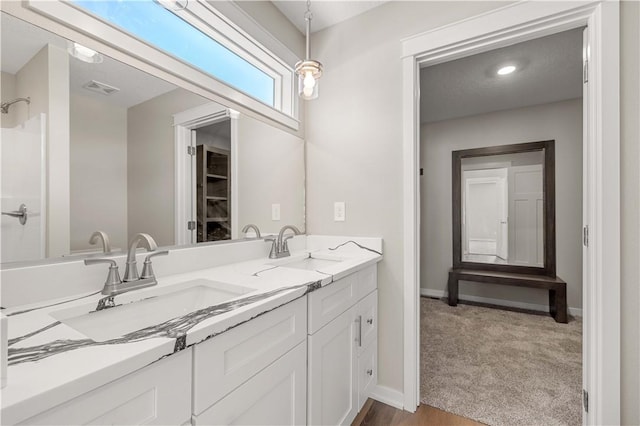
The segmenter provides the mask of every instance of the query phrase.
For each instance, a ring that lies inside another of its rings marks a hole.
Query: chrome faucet
[[[156,285],[157,281],[152,268],[151,257],[169,254],[168,250],[156,251],[157,245],[151,236],[147,234],[139,233],[134,236],[131,240],[128,253],[124,280],[120,279],[118,267],[115,261],[111,259],[84,259],[85,265],[91,265],[105,263],[109,264],[109,273],[101,293],[108,296],[113,296],[134,290]],[[153,252],[146,256],[141,276],[138,275],[136,259],[136,250],[139,242],[143,242],[148,250]]]
[[[246,234],[250,229],[253,229],[254,230],[256,234],[256,238],[261,238],[261,234],[259,228],[254,224],[247,224],[242,230],[241,232]]]
[[[123,282],[135,281],[139,279],[136,258],[136,252],[139,242],[142,242],[144,247],[151,252],[157,250],[157,245],[154,239],[149,235],[145,233],[139,233],[134,235],[130,242]]]
[[[272,242],[272,245],[269,257],[273,259],[278,258],[290,256],[290,253],[288,247],[288,240],[301,233],[298,228],[292,225],[286,225],[281,228],[277,237],[273,236],[269,236],[264,238],[264,240]],[[284,233],[288,230],[292,230],[294,234],[291,234],[284,237]]]
[[[110,241],[109,237],[106,232],[102,231],[95,231],[91,236],[89,240],[89,244],[93,245],[97,244],[99,240],[101,240],[104,254],[111,253],[111,248]]]

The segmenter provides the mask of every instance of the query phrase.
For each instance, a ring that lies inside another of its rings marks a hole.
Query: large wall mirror
[[[193,93],[2,12],[1,19],[2,66],[1,95],[1,210],[2,268],[30,261],[77,259],[83,256],[100,254],[104,248],[89,242],[94,231],[107,232],[113,253],[125,252],[130,236],[139,232],[150,233],[162,247],[244,238],[241,229],[248,223],[256,224],[263,233],[276,233],[285,224],[293,224],[304,232],[304,141],[296,135],[234,111]]]
[[[455,151],[452,152],[453,202],[453,249],[454,269],[474,269],[556,276],[555,221],[555,189],[554,140]]]

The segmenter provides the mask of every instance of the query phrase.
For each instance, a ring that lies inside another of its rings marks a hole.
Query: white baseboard
[[[458,299],[474,302],[483,303],[501,306],[538,311],[545,312],[549,312],[549,306],[501,299],[490,298],[460,294]],[[442,290],[429,289],[425,288],[421,288],[419,293],[423,296],[441,298],[447,296],[446,292]],[[578,317],[582,317],[582,308],[576,308],[568,307],[568,310],[571,315]]]
[[[380,385],[376,385],[371,392],[370,397],[375,400],[391,406],[398,409],[403,410],[403,405],[404,397],[403,393],[385,386]]]

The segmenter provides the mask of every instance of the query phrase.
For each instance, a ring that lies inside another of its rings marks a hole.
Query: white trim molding
[[[460,301],[466,301],[513,308],[535,311],[546,313],[550,313],[549,305],[537,304],[501,299],[461,294],[460,293],[459,298]],[[447,296],[447,292],[443,290],[430,289],[426,288],[421,288],[420,291],[421,296],[440,299]],[[568,307],[568,312],[573,316],[578,317],[582,317],[583,308]]]
[[[583,1],[561,2],[521,1],[478,16],[404,39],[402,43],[403,67],[403,111],[404,257],[404,410],[413,411],[420,400],[418,386],[419,311],[416,301],[419,297],[419,199],[416,192],[419,182],[417,158],[419,154],[419,103],[417,75],[419,67],[445,62],[574,28],[587,27],[590,47],[588,86],[585,92],[587,131],[585,135],[584,155],[588,169],[584,183],[585,225],[589,226],[590,242],[582,257],[585,265],[583,300],[584,326],[584,387],[589,393],[589,412],[584,414],[584,424],[620,424],[620,185],[619,168],[620,160],[619,67],[619,3],[615,1]]]
[[[398,409],[403,409],[403,396],[402,392],[380,385],[376,385],[372,390],[370,394],[370,398],[383,403],[391,406]]]

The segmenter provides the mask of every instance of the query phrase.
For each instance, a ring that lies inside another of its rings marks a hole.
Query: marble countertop
[[[60,312],[77,311],[79,315],[94,311],[104,296],[98,292],[6,309],[2,312],[8,317],[8,355],[7,386],[1,390],[2,402],[2,424],[14,424],[144,367],[162,358],[226,331],[261,314],[277,308],[345,276],[380,261],[383,257],[377,251],[352,244],[347,244],[333,249],[305,250],[295,252],[289,257],[281,259],[258,259],[159,278],[157,286],[129,292],[114,297],[113,303],[118,307],[172,291],[189,282],[214,282],[247,288],[244,293],[224,302],[205,307],[199,307],[176,318],[113,338],[93,340],[70,326],[58,320]],[[311,270],[295,269],[286,265],[308,257],[319,259],[318,266]]]

